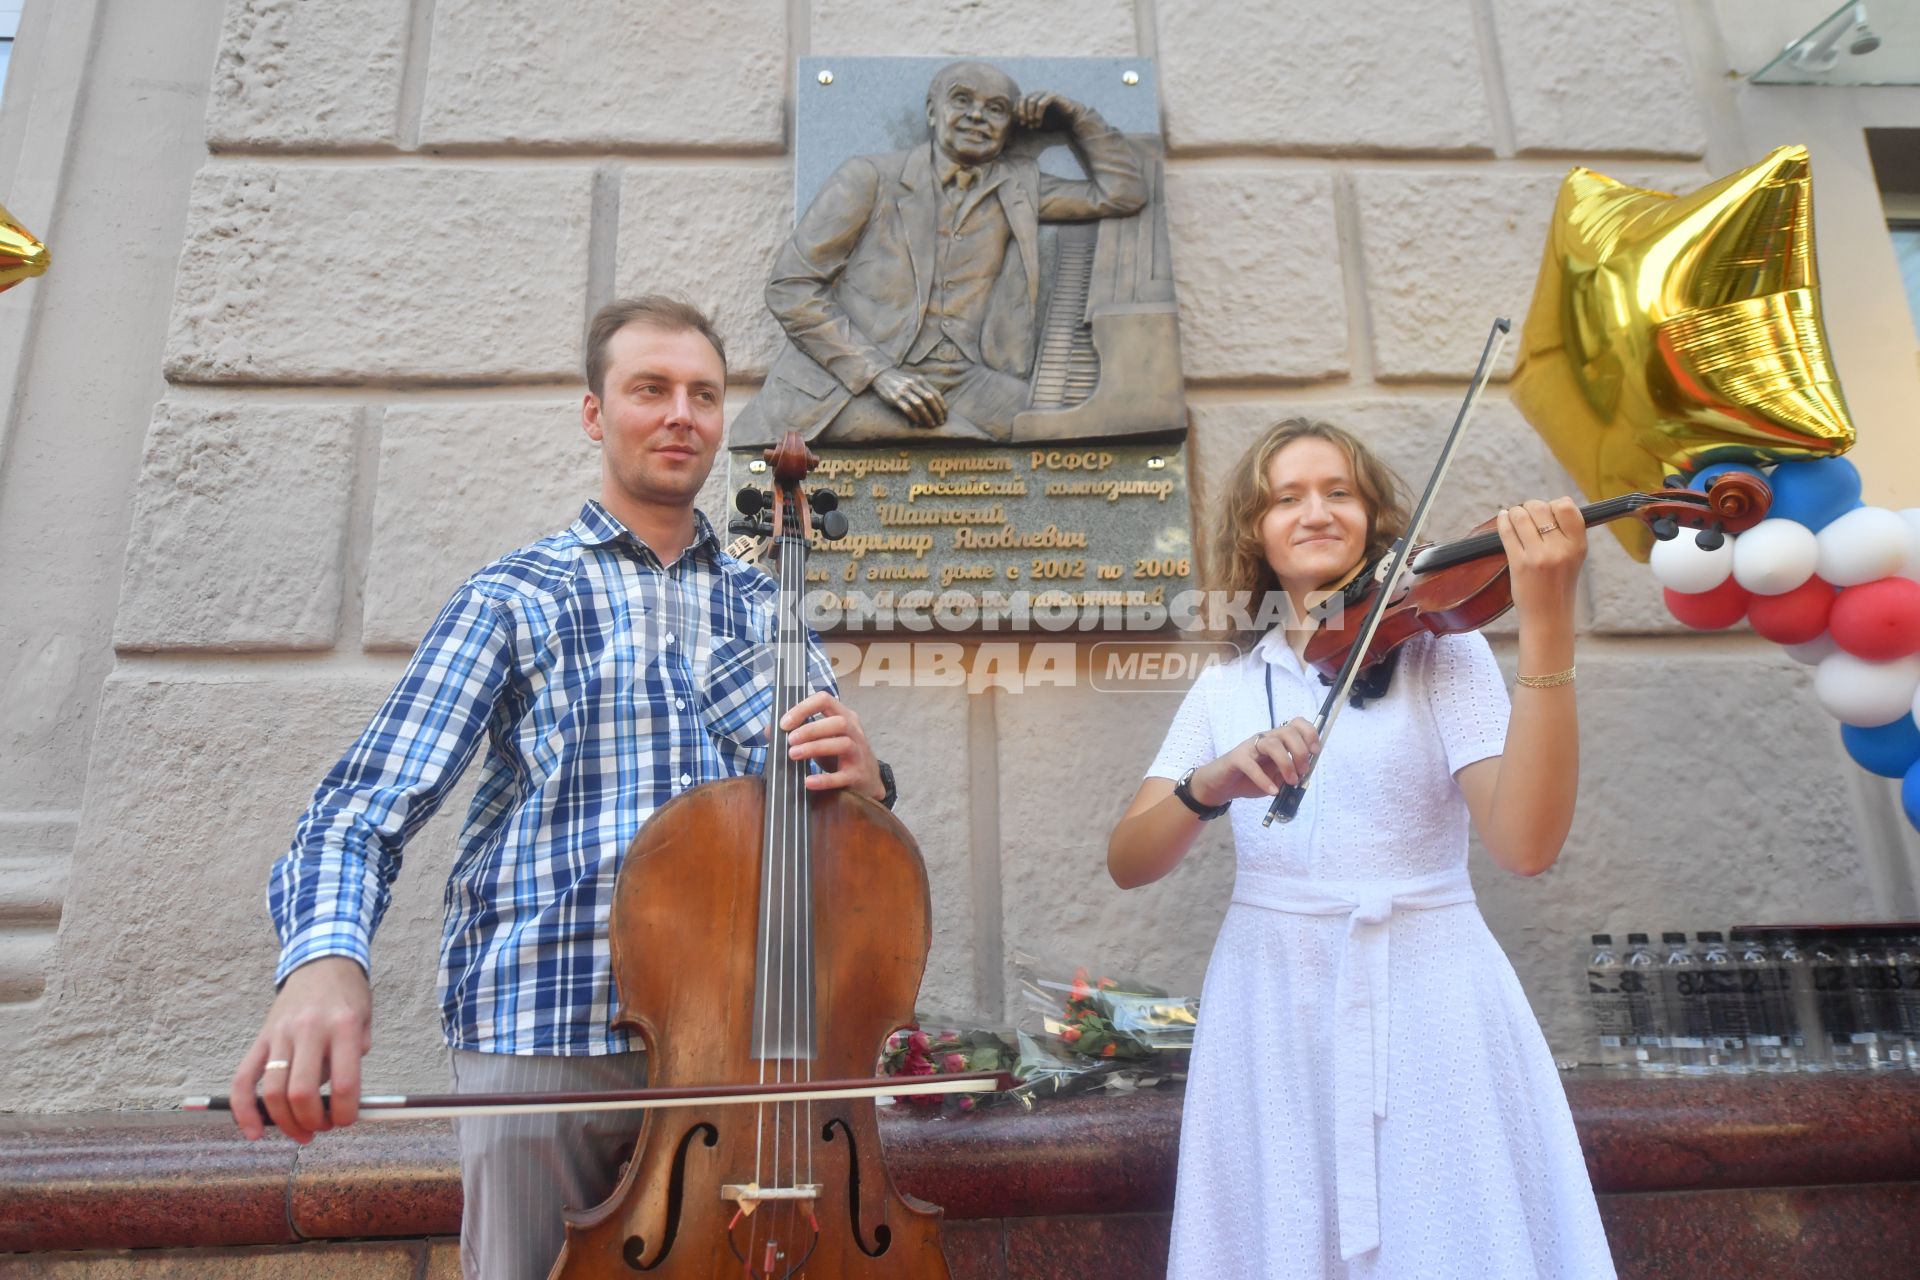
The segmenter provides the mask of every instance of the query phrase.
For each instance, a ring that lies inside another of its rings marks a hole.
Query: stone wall
[[[763,0],[649,6],[622,0],[173,0],[30,0],[0,124],[0,194],[54,246],[55,269],[0,304],[0,1000],[0,1110],[152,1105],[221,1086],[266,1006],[273,950],[261,885],[311,787],[373,707],[440,599],[472,567],[570,520],[598,465],[577,425],[579,333],[593,306],[629,290],[678,289],[714,307],[737,349],[730,413],[751,397],[775,346],[758,290],[791,213],[791,65],[800,54],[1130,55],[1157,58],[1189,400],[1195,513],[1206,513],[1235,454],[1265,422],[1306,411],[1355,426],[1417,482],[1450,419],[1491,314],[1524,314],[1556,182],[1572,161],[1673,190],[1753,161],[1777,140],[1809,140],[1840,195],[1820,205],[1828,317],[1863,432],[1893,440],[1916,388],[1910,342],[1843,343],[1901,304],[1889,249],[1881,277],[1857,176],[1859,111],[1834,107],[1816,138],[1773,137],[1799,115],[1726,82],[1727,54],[1711,13],[1680,0],[1095,0],[1091,3]],[[1686,635],[1667,619],[1647,574],[1601,537],[1588,574],[1581,667],[1584,763],[1580,814],[1561,865],[1536,881],[1506,877],[1475,856],[1483,903],[1559,1051],[1578,1047],[1567,974],[1575,938],[1593,930],[1914,913],[1914,853],[1880,788],[1855,776],[1801,669],[1750,635]],[[1122,895],[1104,877],[1103,843],[1176,705],[1171,697],[1098,695],[1076,682],[1025,691],[850,686],[931,864],[937,921],[926,1006],[1000,1014],[1016,950],[1197,986],[1232,873],[1219,833],[1165,883]],[[414,848],[374,954],[378,1020],[368,1080],[415,1090],[443,1081],[431,973],[454,821],[443,816]],[[1568,482],[1496,388],[1441,511],[1441,528]],[[1920,466],[1876,443],[1868,497],[1912,505]]]

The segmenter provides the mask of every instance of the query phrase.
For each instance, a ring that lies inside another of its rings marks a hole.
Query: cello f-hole
[[[847,1198],[851,1230],[857,1246],[869,1257],[878,1257],[886,1253],[891,1244],[892,1230],[886,1223],[877,1224],[873,1227],[871,1244],[860,1220],[860,1185],[859,1146],[845,1120],[835,1116],[822,1127],[821,1136],[823,1141],[833,1142],[836,1127],[845,1137],[847,1146],[848,1186]]]
[[[676,1237],[684,1198],[686,1178],[685,1169],[689,1147],[696,1137],[702,1138],[706,1147],[716,1146],[719,1139],[717,1128],[708,1121],[691,1126],[682,1137],[676,1150],[669,1181],[663,1240],[657,1257],[651,1262],[645,1261],[646,1241],[638,1235],[630,1235],[622,1242],[622,1257],[628,1267],[636,1271],[651,1271],[669,1256]]]

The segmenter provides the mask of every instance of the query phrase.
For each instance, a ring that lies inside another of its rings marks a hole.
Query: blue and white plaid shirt
[[[607,920],[621,858],[646,818],[670,797],[703,782],[764,771],[770,722],[777,585],[722,551],[708,522],[697,515],[696,542],[669,568],[596,502],[589,502],[569,529],[500,559],[467,580],[437,617],[390,697],[317,790],[270,882],[269,905],[283,946],[275,982],[308,960],[342,954],[368,966],[371,937],[387,907],[405,842],[429,819],[482,743],[488,748],[447,891],[440,983],[446,1038],[454,1048],[507,1054],[588,1055],[627,1050],[628,1035],[608,1025],[612,1004]],[[818,638],[808,633],[809,684],[836,687]]]

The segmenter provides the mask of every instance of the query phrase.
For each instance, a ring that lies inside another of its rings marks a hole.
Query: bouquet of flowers
[[[966,1029],[965,1021],[917,1013],[917,1025],[894,1032],[886,1041],[880,1064],[881,1073],[888,1076],[915,1077],[988,1071],[1014,1071],[1017,1054],[1012,1032],[982,1028]],[[916,1095],[901,1099],[919,1106],[937,1107],[950,1100],[940,1095]],[[964,1094],[951,1099],[959,1111],[971,1111],[984,1095]]]
[[[1119,1092],[1155,1085],[1166,1079],[1184,1079],[1199,1002],[1135,981],[1093,976],[1082,966],[1068,982],[1039,976],[1029,959],[1019,959],[1024,1005],[1016,1071],[1024,1082],[1014,1093],[1024,1100],[1100,1087]]]

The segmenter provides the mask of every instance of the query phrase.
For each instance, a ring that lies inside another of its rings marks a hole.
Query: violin
[[[1455,634],[1480,629],[1512,608],[1511,578],[1500,539],[1492,518],[1458,541],[1414,548],[1403,590],[1390,599],[1358,665],[1363,680],[1407,641],[1420,634]],[[1661,541],[1677,537],[1682,527],[1695,529],[1700,546],[1709,549],[1719,546],[1727,533],[1743,533],[1766,516],[1772,494],[1763,480],[1745,473],[1727,472],[1703,492],[1682,488],[1630,493],[1581,507],[1582,520],[1588,528],[1623,518],[1640,518]],[[1381,585],[1385,556],[1336,595],[1314,609],[1318,624],[1305,649],[1304,661],[1331,681],[1347,662]]]
[[[648,1052],[650,1086],[791,1085],[788,1101],[650,1111],[616,1190],[601,1206],[567,1214],[566,1242],[550,1280],[654,1274],[700,1280],[729,1275],[775,1280],[805,1277],[945,1278],[938,1209],[903,1195],[891,1180],[880,1149],[873,1098],[804,1093],[810,1080],[873,1076],[885,1037],[910,1022],[932,935],[927,871],[912,836],[883,806],[845,790],[810,792],[802,785],[807,763],[790,759],[779,719],[808,694],[806,635],[799,616],[812,516],[846,527],[823,489],[807,500],[799,483],[818,461],[795,432],[766,453],[777,487],[741,508],[768,506],[779,581],[773,712],[765,774],[702,783],[658,808],[625,854],[611,909],[611,961],[617,996],[614,1024],[634,1032]]]

